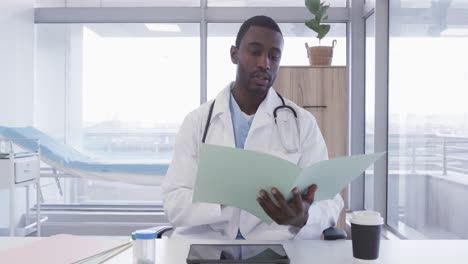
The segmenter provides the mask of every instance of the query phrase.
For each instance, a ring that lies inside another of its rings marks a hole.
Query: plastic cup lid
[[[156,239],[157,237],[157,232],[153,230],[145,229],[147,230],[138,230],[134,232],[135,234],[135,240],[141,240]]]
[[[364,211],[357,211],[353,212],[351,220],[351,223],[361,225],[382,225],[383,223],[383,219],[381,216],[379,212],[371,211],[368,210]]]

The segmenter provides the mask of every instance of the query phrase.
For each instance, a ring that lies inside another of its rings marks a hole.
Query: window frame
[[[155,23],[199,23],[200,27],[200,104],[207,102],[207,29],[208,23],[242,23],[245,19],[258,14],[262,14],[272,17],[279,23],[302,23],[306,20],[311,18],[309,11],[304,7],[213,7],[207,6],[207,0],[201,0],[200,7],[95,7],[75,8],[59,7],[35,8],[35,24],[50,23]],[[347,55],[346,62],[348,74],[349,115],[348,122],[348,154],[364,154],[364,139],[363,135],[364,119],[364,63],[363,59],[364,49],[363,44],[365,40],[363,10],[364,0],[348,0],[347,7],[330,7],[327,22],[332,23],[346,23],[347,33]],[[362,178],[352,183],[348,204],[344,207],[354,210],[364,209],[364,183]],[[65,129],[65,143],[67,140],[67,129]],[[349,7],[351,3],[354,10]],[[68,124],[69,119],[64,122]]]

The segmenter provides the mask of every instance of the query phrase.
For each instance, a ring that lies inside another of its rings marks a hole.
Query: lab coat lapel
[[[232,82],[218,94],[216,98],[216,102],[213,111],[213,124],[218,117],[222,123],[224,128],[223,141],[223,145],[231,147],[235,147],[234,133],[233,130],[232,119],[229,106],[229,102],[231,91]],[[282,105],[281,101],[273,88],[270,88],[266,97],[262,102],[257,110],[246,141],[246,146],[251,134],[255,132],[255,130],[267,125],[269,125],[274,121],[273,112],[276,107]]]
[[[273,88],[270,88],[266,97],[262,102],[257,110],[252,124],[249,133],[249,135],[257,129],[262,127],[266,125],[270,125],[274,120],[273,112],[276,107],[281,105],[281,101]]]
[[[219,118],[224,128],[223,141],[223,146],[235,147],[235,144],[233,128],[231,115],[229,107],[229,103],[231,88],[232,83],[230,83],[217,95],[215,105],[213,109],[213,123],[215,122],[215,118]]]

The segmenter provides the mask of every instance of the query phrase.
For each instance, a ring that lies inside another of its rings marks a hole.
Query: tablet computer
[[[260,263],[283,264],[287,264],[291,262],[284,248],[281,244],[192,244],[190,247],[189,253],[187,257],[187,263],[190,264],[215,263]]]

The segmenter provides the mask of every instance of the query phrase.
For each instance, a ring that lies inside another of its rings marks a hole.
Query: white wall
[[[2,0],[0,3],[0,63],[0,96],[1,100],[0,109],[0,125],[17,126],[33,124],[33,90],[34,76],[33,71],[34,57],[33,53],[34,49],[34,0]]]
[[[0,126],[21,126],[33,124],[34,115],[33,111],[34,107],[34,27],[34,0],[1,0],[0,3],[0,110]],[[0,226],[3,227],[8,223],[8,206],[9,194],[7,190],[0,190]],[[16,208],[24,208],[25,200],[24,190],[18,191],[18,203]],[[18,218],[25,210],[18,210]]]

